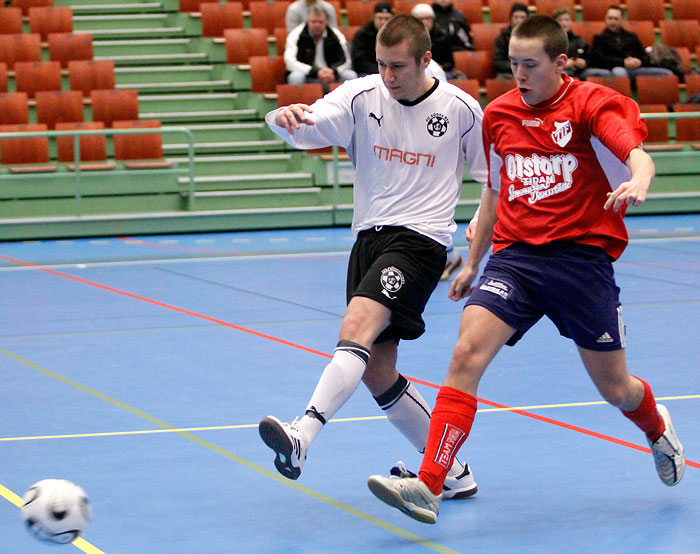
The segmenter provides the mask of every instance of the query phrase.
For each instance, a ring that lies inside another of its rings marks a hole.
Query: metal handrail
[[[81,178],[80,163],[80,136],[103,135],[140,134],[172,134],[177,133],[186,135],[188,147],[188,211],[192,211],[194,207],[194,189],[195,185],[194,172],[194,138],[192,132],[184,127],[155,127],[153,128],[121,129],[103,128],[105,129],[97,129],[50,131],[29,131],[0,133],[0,139],[11,138],[50,137],[73,136],[76,191],[76,207],[77,215],[80,215],[81,194],[80,183]]]

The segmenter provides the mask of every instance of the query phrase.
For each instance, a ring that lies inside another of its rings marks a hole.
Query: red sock
[[[456,454],[470,432],[477,407],[477,402],[475,397],[450,387],[443,386],[438,393],[436,404],[432,412],[428,439],[419,475],[420,480],[426,484],[433,494],[439,495],[442,491],[445,479]]]
[[[660,438],[665,430],[665,423],[656,408],[656,403],[649,384],[643,380],[636,377],[644,386],[644,395],[639,407],[632,411],[622,411],[623,415],[635,423],[646,435],[653,443]]]

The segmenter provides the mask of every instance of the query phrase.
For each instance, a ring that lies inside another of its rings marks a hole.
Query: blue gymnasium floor
[[[387,423],[366,391],[361,388],[315,441],[299,482],[286,481],[273,470],[271,453],[259,439],[255,424],[268,412],[288,421],[300,414],[335,343],[344,304],[345,263],[352,240],[347,229],[0,243],[0,421],[0,554],[88,551],[107,554],[516,552],[677,553],[700,552],[700,216],[628,218],[632,242],[615,269],[622,288],[630,370],[647,379],[669,408],[689,461],[683,481],[673,489],[660,484],[641,432],[600,399],[581,367],[572,344],[559,336],[550,322],[540,322],[516,348],[503,350],[483,379],[476,422],[462,454],[472,465],[480,490],[471,500],[444,502],[437,526],[420,525],[377,501],[365,487],[369,474],[386,472],[399,458],[415,469],[421,458]],[[45,477],[66,477],[82,485],[91,497],[95,517],[82,542],[57,548],[35,542],[21,526],[16,498],[32,483]],[[422,382],[420,388],[431,404],[442,379],[456,335],[461,306],[446,299],[447,283],[440,284],[426,310],[427,332],[420,340],[401,344],[399,369]],[[466,251],[460,225],[458,247]]]

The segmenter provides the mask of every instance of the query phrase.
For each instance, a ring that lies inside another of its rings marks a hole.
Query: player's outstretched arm
[[[631,174],[630,180],[621,184],[616,190],[608,194],[608,198],[604,205],[605,211],[611,208],[616,212],[619,210],[620,206],[624,204],[639,206],[646,200],[647,194],[655,173],[655,166],[651,157],[639,146],[631,151],[625,163],[630,168]]]
[[[293,104],[280,109],[275,116],[275,124],[286,129],[290,135],[294,134],[294,129],[300,128],[301,124],[314,125],[314,121],[306,113],[312,113],[313,110],[306,104],[299,103],[297,104]]]
[[[490,249],[494,226],[497,218],[497,212],[498,192],[488,187],[483,192],[479,210],[480,214],[470,243],[469,252],[466,263],[462,269],[451,283],[448,297],[456,301],[467,297],[471,292],[473,288],[472,284],[477,276],[480,262]]]

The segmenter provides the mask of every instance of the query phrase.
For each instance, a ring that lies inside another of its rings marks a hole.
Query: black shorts
[[[411,340],[423,335],[425,324],[421,316],[432,293],[438,283],[446,263],[445,247],[432,239],[403,227],[382,226],[360,232],[351,252],[347,280],[347,302],[356,295],[370,298],[389,308],[392,312],[390,325],[376,339],[376,343],[401,339]]]
[[[554,323],[562,336],[572,339],[578,346],[595,351],[617,350],[625,347],[625,329],[622,318],[619,290],[615,282],[611,259],[601,248],[580,244],[560,242],[541,246],[514,244],[491,256],[482,275],[465,305],[481,305],[517,330],[507,344],[513,346],[544,314]]]

